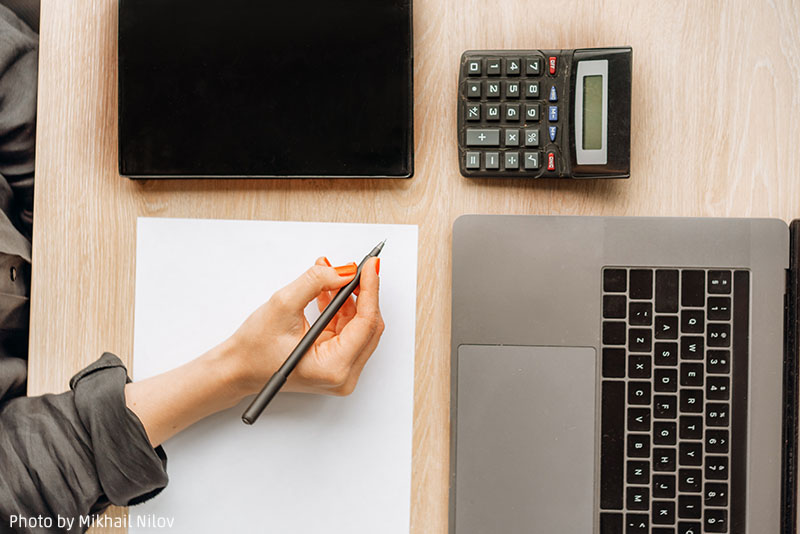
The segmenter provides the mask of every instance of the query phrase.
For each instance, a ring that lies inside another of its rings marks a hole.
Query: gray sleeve
[[[42,532],[11,526],[12,516],[35,517],[76,517],[74,529],[53,532],[83,532],[87,529],[78,527],[79,517],[100,512],[110,504],[128,506],[142,502],[158,494],[167,484],[166,457],[162,447],[152,448],[140,420],[125,405],[124,386],[129,380],[123,363],[113,354],[105,353],[99,360],[74,376],[70,382],[71,391],[62,394],[15,398],[0,406],[0,532]]]

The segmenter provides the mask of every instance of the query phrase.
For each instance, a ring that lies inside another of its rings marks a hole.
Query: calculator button
[[[515,170],[519,169],[519,154],[516,152],[507,152],[503,155],[505,156],[504,167],[507,170]]]
[[[541,65],[542,57],[531,57],[526,59],[526,74],[531,75],[538,76],[541,71]]]
[[[533,121],[539,121],[540,111],[540,104],[528,104],[525,106],[526,114],[526,120]]]
[[[549,101],[552,102],[557,102],[558,99],[557,94],[556,88],[555,86],[551,86],[549,94]]]
[[[511,98],[515,99],[520,97],[520,86],[519,82],[506,82],[505,89],[506,87],[505,94],[506,98]]]
[[[557,71],[557,58],[554,56],[550,56],[548,59],[549,67],[549,71],[550,75],[555,75]]]
[[[525,86],[525,96],[529,98],[538,98],[540,93],[539,92],[540,86],[539,82],[532,82],[528,81]]]
[[[526,129],[525,132],[525,146],[532,147],[539,147],[539,129]]]
[[[515,121],[513,122],[519,121],[520,105],[518,104],[507,104],[505,107],[505,117],[507,121]]]
[[[466,168],[472,170],[476,169],[480,169],[480,152],[467,152],[466,155],[466,165],[465,163]]]
[[[487,170],[495,170],[499,169],[499,162],[500,158],[498,152],[487,152],[485,155],[485,165]]]
[[[499,146],[500,138],[500,129],[493,128],[487,129],[468,128],[466,131],[466,146]]]
[[[505,132],[505,146],[519,146],[519,130],[515,129],[506,129]]]
[[[525,161],[524,166],[526,170],[538,170],[540,165],[539,162],[539,152],[525,152]]]
[[[490,98],[499,98],[501,93],[500,92],[500,82],[498,81],[487,82],[487,96]]]
[[[479,121],[481,118],[481,108],[480,104],[472,104],[467,106],[467,112],[466,117],[468,121]]]
[[[557,134],[557,126],[550,126],[548,127],[549,137],[551,142],[555,142]]]
[[[547,170],[550,171],[555,171],[556,169],[555,156],[554,152],[548,152],[547,155]]]
[[[506,74],[510,76],[516,76],[520,74],[521,70],[521,62],[519,58],[509,58],[505,60]]]
[[[488,104],[486,107],[486,117],[488,121],[500,121],[500,104]]]
[[[481,74],[481,67],[482,62],[479,58],[478,60],[469,60],[467,63],[467,69],[468,75],[473,76],[477,76]]]
[[[501,62],[499,58],[489,58],[487,61],[487,75],[492,76],[496,76],[501,74]]]
[[[467,82],[467,96],[470,98],[479,98],[481,95],[481,82],[475,81]]]
[[[558,106],[549,106],[548,109],[548,120],[551,122],[557,122],[558,120]]]

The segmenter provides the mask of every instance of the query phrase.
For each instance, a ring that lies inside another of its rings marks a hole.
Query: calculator
[[[632,47],[563,50],[465,51],[461,57],[458,90],[458,154],[461,173],[467,177],[573,178],[628,178],[630,174],[630,146]]]

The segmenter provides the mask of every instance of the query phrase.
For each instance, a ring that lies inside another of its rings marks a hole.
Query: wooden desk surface
[[[33,394],[66,390],[68,377],[107,350],[132,363],[136,216],[156,216],[419,224],[420,240],[411,533],[446,533],[447,505],[451,224],[458,215],[469,213],[720,216],[759,216],[789,219],[800,215],[800,4],[789,0],[758,2],[746,0],[642,2],[638,0],[564,1],[416,0],[414,7],[416,176],[409,180],[304,180],[130,181],[117,175],[117,70],[116,66],[117,2],[113,0],[42,0],[31,342],[29,391]],[[464,49],[523,48],[569,48],[631,44],[634,50],[633,87],[632,178],[626,181],[471,181],[459,176],[454,139],[457,63]]]

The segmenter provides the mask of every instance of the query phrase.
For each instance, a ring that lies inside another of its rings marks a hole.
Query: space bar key
[[[482,129],[472,128],[466,130],[466,146],[481,146],[498,147],[500,143],[500,129],[494,128]]]

